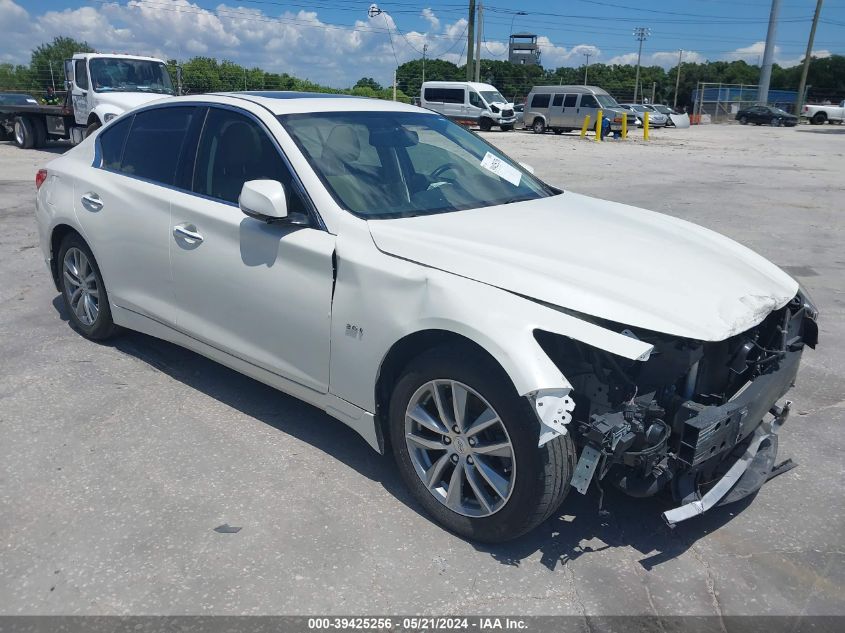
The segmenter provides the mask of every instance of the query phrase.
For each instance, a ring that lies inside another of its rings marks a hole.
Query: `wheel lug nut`
[[[473,447],[476,445],[476,441],[475,438],[469,438],[468,442],[470,446],[474,446]]]
[[[455,424],[452,428],[453,432],[456,433],[460,433],[460,430],[458,426],[456,425]]]
[[[454,463],[458,463],[459,460],[458,455],[454,454],[451,457],[451,461]]]
[[[443,442],[448,445],[449,444],[451,443],[451,438],[450,438],[447,436],[443,438]]]
[[[473,458],[470,456],[467,457],[467,461],[469,464],[473,464],[474,462]]]

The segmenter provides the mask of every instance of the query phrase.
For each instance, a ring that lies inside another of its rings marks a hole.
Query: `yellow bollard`
[[[601,140],[601,136],[603,111],[598,109],[597,116],[597,121],[595,137],[595,141],[600,142]]]
[[[649,141],[649,111],[644,112],[643,125],[643,137],[644,141]]]
[[[624,112],[622,116],[621,127],[621,138],[626,140],[627,136],[627,116]]]
[[[590,117],[590,115],[586,115],[583,123],[580,136],[584,138],[589,127]]]

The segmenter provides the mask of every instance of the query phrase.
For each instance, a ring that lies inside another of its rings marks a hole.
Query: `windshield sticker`
[[[493,173],[503,179],[509,182],[515,186],[519,186],[521,179],[521,172],[507,163],[503,160],[495,156],[491,153],[487,152],[480,164],[481,167]]]

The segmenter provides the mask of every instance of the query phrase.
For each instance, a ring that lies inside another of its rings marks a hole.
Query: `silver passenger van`
[[[535,86],[527,96],[523,122],[524,126],[539,134],[551,129],[557,134],[581,128],[586,116],[590,116],[591,127],[595,128],[597,121],[597,112],[602,109],[603,116],[610,119],[612,131],[621,129],[622,117],[627,117],[627,125],[632,127],[636,125],[636,116],[624,109],[603,89],[593,86],[569,85],[554,85],[550,86]]]

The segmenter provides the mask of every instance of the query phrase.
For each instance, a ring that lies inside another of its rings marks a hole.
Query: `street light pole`
[[[426,57],[427,47],[427,43],[424,43],[423,49],[422,68],[422,83],[425,83],[425,67]]]
[[[633,32],[635,37],[639,40],[639,46],[637,62],[634,95],[633,102],[636,103],[638,94],[641,58],[643,42],[650,34],[650,29],[646,27],[636,27]]]
[[[797,95],[797,99],[795,115],[800,117],[805,100],[805,91],[808,72],[812,54],[812,49],[816,30],[819,18],[823,0],[817,0],[816,8],[805,55],[799,87]]]
[[[585,70],[584,77],[584,84],[586,87],[587,83],[588,71],[589,64],[589,60],[591,56],[591,53],[583,53],[586,58]]]
[[[677,70],[676,75],[676,82],[674,98],[673,105],[673,109],[677,109],[677,104],[678,96],[680,75],[681,71],[682,59],[683,50],[681,48],[679,51],[679,58]]]

